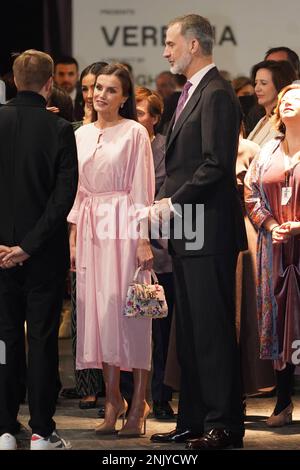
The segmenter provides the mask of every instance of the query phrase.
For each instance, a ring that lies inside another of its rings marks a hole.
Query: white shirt
[[[75,87],[74,90],[70,93],[69,94],[70,97],[72,101],[73,107],[74,109],[75,105],[75,101],[77,93],[77,91]]]
[[[210,70],[217,66],[213,63],[210,64],[204,67],[197,72],[189,79],[188,80],[192,85],[189,89],[188,93],[188,97],[184,105],[184,108],[196,89],[200,82],[209,71]]]

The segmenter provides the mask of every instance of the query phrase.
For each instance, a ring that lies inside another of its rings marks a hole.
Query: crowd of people
[[[223,78],[213,61],[214,30],[207,19],[193,13],[173,19],[167,27],[164,55],[171,68],[157,75],[156,90],[134,86],[134,74],[128,64],[94,62],[80,73],[77,61],[71,57],[52,58],[44,52],[29,49],[17,56],[12,67],[17,95],[5,103],[3,84],[0,111],[0,311],[0,339],[5,345],[5,361],[0,364],[0,450],[16,450],[21,389],[26,384],[32,433],[30,448],[36,450],[71,448],[71,444],[58,434],[54,418],[57,397],[61,386],[59,375],[58,336],[67,277],[71,278],[69,293],[72,299],[72,349],[74,360],[75,388],[62,390],[62,397],[79,398],[80,409],[96,408],[98,395],[106,395],[95,430],[98,436],[117,434],[121,439],[146,435],[146,421],[151,409],[147,382],[152,368],[151,393],[153,416],[158,419],[173,418],[172,392],[180,391],[176,429],[151,436],[153,443],[185,443],[188,450],[243,448],[246,397],[276,390],[277,402],[265,425],[278,428],[292,422],[292,390],[295,365],[293,359],[294,345],[300,340],[299,247],[300,233],[298,187],[300,152],[300,65],[298,56],[286,46],[268,50],[264,59],[253,66],[250,77]],[[143,282],[149,283],[152,268],[164,289],[168,306],[167,319],[127,318],[124,313],[127,290],[139,265]],[[168,239],[151,237],[150,225],[169,223]]]

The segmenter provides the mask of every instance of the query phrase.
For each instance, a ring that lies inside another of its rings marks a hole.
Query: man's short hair
[[[25,51],[17,56],[13,64],[13,71],[18,90],[25,90],[39,92],[53,74],[54,65],[51,56],[43,52],[32,49]]]
[[[298,54],[293,50],[287,47],[283,46],[278,46],[280,47],[275,47],[271,48],[266,52],[265,57],[266,61],[268,56],[274,53],[281,52],[285,52],[287,55],[287,59],[291,64],[294,68],[296,72],[298,77],[300,77],[300,60]]]
[[[214,40],[214,32],[211,24],[206,18],[196,14],[190,14],[186,15],[180,16],[171,21],[167,26],[169,27],[177,23],[181,25],[181,34],[186,37],[192,36],[196,38],[201,46],[202,52],[204,56],[208,56],[212,55],[212,52]]]
[[[78,71],[79,67],[77,60],[74,57],[66,55],[62,56],[56,57],[54,61],[55,67],[59,64],[72,65],[73,63]]]

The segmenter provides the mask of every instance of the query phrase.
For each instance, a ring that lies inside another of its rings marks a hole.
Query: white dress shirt
[[[209,71],[210,70],[217,66],[213,63],[210,64],[204,67],[197,72],[190,78],[188,80],[192,85],[189,89],[188,93],[188,97],[184,105],[184,108],[196,89],[200,82]]]

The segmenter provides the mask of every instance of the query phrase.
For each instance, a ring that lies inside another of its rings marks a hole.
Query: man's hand
[[[164,198],[160,200],[155,202],[150,211],[150,216],[152,221],[155,222],[159,221],[162,222],[169,220],[174,216],[169,203],[169,198]]]
[[[10,254],[11,248],[3,245],[2,245],[0,245],[0,267],[2,268],[3,259],[9,252]]]
[[[9,249],[9,251],[4,254],[4,256],[0,256],[0,267],[4,269],[8,269],[14,267],[18,265],[22,266],[24,261],[25,261],[30,257],[21,247],[17,246],[14,247],[4,247]]]

